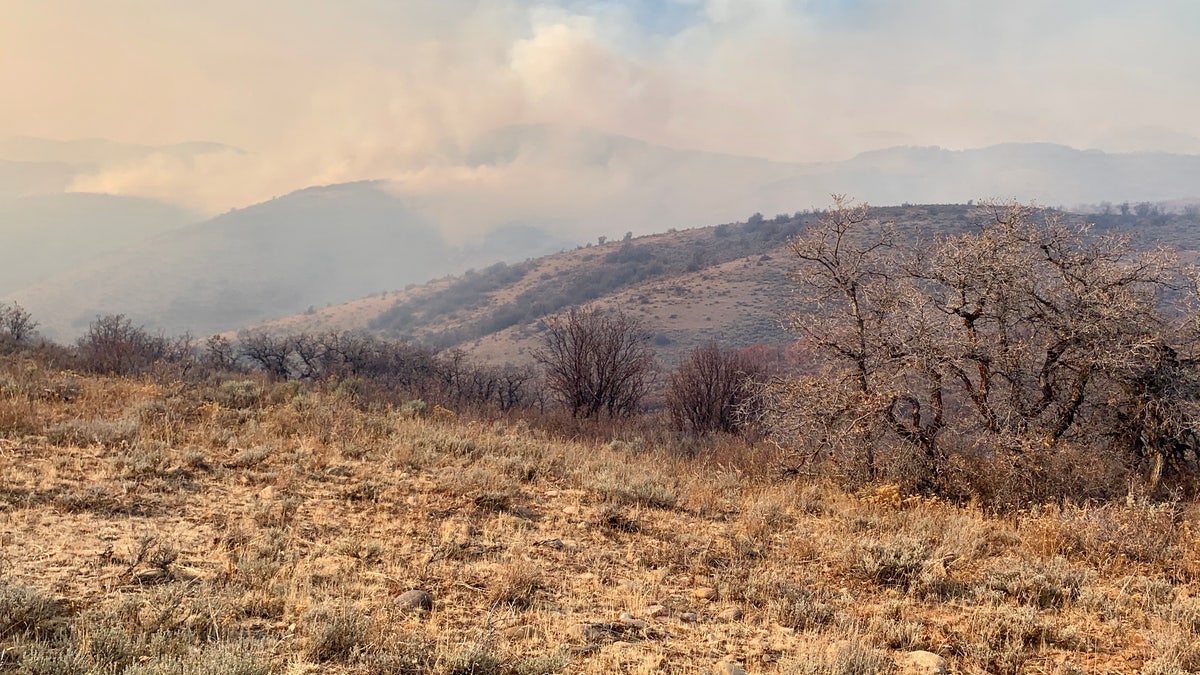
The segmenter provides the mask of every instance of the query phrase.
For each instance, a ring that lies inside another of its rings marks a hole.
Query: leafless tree
[[[1164,250],[1136,251],[1124,237],[1100,236],[1065,222],[1060,215],[1012,204],[990,206],[976,231],[937,238],[899,251],[887,225],[873,221],[865,206],[852,206],[839,199],[818,225],[791,242],[800,266],[794,276],[811,302],[792,322],[823,363],[824,372],[768,386],[766,420],[781,442],[810,459],[827,459],[844,467],[853,463],[870,479],[881,469],[877,451],[907,454],[919,469],[908,474],[928,489],[942,485],[952,457],[1005,455],[1017,463],[1024,455],[1084,447],[1121,456],[1129,469],[1147,469],[1152,487],[1166,471],[1178,474],[1196,463],[1200,371],[1179,324],[1164,309],[1164,291],[1181,288],[1179,268]]]
[[[238,370],[237,358],[238,354],[232,342],[227,338],[220,335],[213,335],[205,340],[200,358],[202,367],[211,372],[234,372]]]
[[[26,344],[33,336],[38,324],[32,317],[30,313],[17,304],[10,304],[0,303],[0,349],[6,349]]]
[[[295,366],[294,343],[288,336],[276,335],[263,331],[239,335],[239,354],[259,369],[280,380],[286,380],[293,376]]]
[[[157,362],[166,358],[171,350],[172,344],[160,335],[152,335],[140,326],[135,326],[129,318],[122,314],[98,316],[90,325],[88,331],[77,343],[79,361],[82,368],[92,372],[122,375],[144,373]]]
[[[736,350],[723,349],[713,343],[692,350],[671,376],[666,390],[666,405],[676,430],[702,434],[717,432],[733,433],[738,431],[746,417],[745,408],[753,398],[754,386],[765,381],[766,371],[763,364]]]
[[[605,314],[595,310],[588,311],[573,309],[566,315],[544,320],[545,337],[543,346],[533,352],[534,359],[544,368],[547,387],[575,417],[590,418],[603,414],[613,417],[628,415],[636,411],[647,389],[650,377],[654,369],[654,357],[649,345],[649,336],[635,319],[622,313]]]

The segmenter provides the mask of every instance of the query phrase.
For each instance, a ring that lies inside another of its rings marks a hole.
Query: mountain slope
[[[65,193],[0,200],[0,251],[11,252],[0,267],[0,296],[13,292],[78,266],[100,255],[132,245],[151,236],[195,222],[200,216],[167,204],[140,198],[81,193]]]
[[[78,269],[9,295],[40,318],[51,335],[68,337],[79,333],[96,314],[121,312],[169,333],[207,334],[363,294],[370,289],[386,289],[428,279],[450,255],[450,249],[437,230],[410,211],[402,201],[374,184],[364,183],[310,189],[159,236],[94,261]]]
[[[541,343],[541,318],[575,306],[622,310],[641,320],[664,363],[671,364],[690,349],[712,340],[727,346],[744,347],[758,343],[783,344],[792,338],[786,326],[789,312],[804,302],[787,277],[796,264],[787,246],[788,239],[818,219],[815,212],[658,234],[580,248],[511,265],[502,265],[400,291],[373,296],[260,325],[255,329],[281,333],[363,330],[388,338],[414,341],[445,349],[462,349],[486,362],[528,362],[530,349]],[[900,237],[926,237],[970,230],[989,215],[983,210],[961,204],[873,208],[873,216],[893,223]],[[1192,232],[1200,223],[1196,215],[1169,215],[1151,210],[1141,214],[1091,216],[1097,229],[1129,231],[1141,246],[1159,242],[1179,248],[1190,259],[1200,247]]]

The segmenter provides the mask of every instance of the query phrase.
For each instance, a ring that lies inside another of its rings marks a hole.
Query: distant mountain
[[[68,164],[53,162],[25,162],[0,159],[0,200],[4,200],[39,195],[61,193],[69,186],[73,178],[79,172],[79,168]]]
[[[635,139],[585,130],[536,125],[509,127],[486,136],[448,160],[487,176],[487,181],[447,182],[429,201],[454,199],[460,205],[484,200],[505,210],[508,217],[531,214],[560,220],[570,231],[586,236],[658,232],[670,227],[692,227],[741,218],[757,211],[769,215],[828,205],[832,193],[844,193],[874,204],[959,203],[982,199],[1016,199],[1070,207],[1101,202],[1140,202],[1200,198],[1200,155],[1157,153],[1114,154],[1043,143],[1003,144],[979,149],[951,150],[935,147],[899,147],[864,153],[842,162],[790,163],[662,147]],[[479,212],[478,206],[462,211]]]
[[[895,148],[862,154],[848,161],[832,165],[822,178],[823,183],[856,187],[852,193],[874,203],[891,204],[906,202],[946,203],[989,198],[1035,200],[1044,204],[1070,206],[1108,201],[1154,202],[1200,196],[1200,156],[1160,153],[1109,154],[1096,150],[1082,151],[1060,145],[1037,143],[995,145],[987,148],[955,151],[938,148]]]
[[[904,147],[866,153],[842,162],[788,163],[663,147],[628,137],[546,125],[501,128],[464,147],[449,147],[427,166],[380,181],[311,188],[183,228],[178,215],[107,217],[99,206],[80,209],[86,232],[116,232],[96,243],[65,228],[46,227],[20,244],[1,238],[23,230],[0,222],[0,246],[44,247],[47,253],[30,264],[48,271],[58,258],[71,270],[16,289],[14,279],[34,279],[28,267],[0,278],[0,295],[23,302],[57,336],[72,338],[99,312],[124,312],[152,328],[201,334],[222,331],[475,268],[482,269],[500,261],[515,262],[589,241],[739,221],[758,211],[771,221],[830,204],[830,193],[844,193],[871,204],[960,203],[989,197],[1065,205],[1173,200],[1178,205],[1200,197],[1200,156],[1158,153],[1112,154],[1048,144],[1007,144],[972,150]],[[12,184],[53,186],[86,162],[112,163],[147,152],[188,155],[232,150],[214,143],[153,147],[90,141],[62,143],[31,139],[0,141],[0,179],[6,170],[22,179]],[[52,242],[88,242],[85,253],[56,253]],[[101,257],[93,256],[123,240],[116,224],[125,223],[128,246]],[[145,232],[159,236],[136,242]]]
[[[6,253],[0,272],[0,296],[20,289],[94,259],[98,256],[137,243],[149,237],[196,221],[200,216],[167,204],[139,198],[79,193],[67,193],[0,200],[0,250]]]
[[[308,189],[157,236],[7,296],[35,314],[50,335],[63,340],[79,334],[98,313],[126,313],[139,323],[171,333],[210,334],[323,305],[427,280],[471,263],[469,257],[447,243],[436,226],[412,211],[400,198],[375,183],[358,183]]]

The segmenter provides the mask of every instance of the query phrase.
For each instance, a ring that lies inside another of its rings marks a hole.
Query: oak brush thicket
[[[1166,249],[1136,250],[1125,235],[1095,232],[1069,223],[1059,213],[1012,204],[983,208],[974,231],[920,242],[899,240],[890,225],[872,218],[869,209],[840,200],[819,222],[790,243],[798,265],[793,278],[809,303],[791,322],[813,357],[812,373],[767,386],[764,422],[798,466],[819,466],[856,481],[897,480],[923,490],[1017,501],[1067,495],[1076,498],[1118,496],[1137,475],[1148,489],[1189,484],[1196,469],[1200,395],[1195,284]]]

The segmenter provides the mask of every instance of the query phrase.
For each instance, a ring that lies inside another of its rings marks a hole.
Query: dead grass
[[[0,473],[0,670],[27,673],[475,673],[708,672],[721,660],[757,673],[887,673],[900,653],[922,648],[943,655],[957,672],[1194,672],[1200,616],[1194,505],[1045,506],[1008,516],[906,496],[887,487],[856,496],[817,482],[768,480],[634,439],[622,443],[553,441],[522,424],[429,419],[396,411],[365,411],[334,395],[243,383],[216,389],[40,373],[8,362],[0,373]],[[432,612],[402,612],[393,599],[415,588],[434,597]],[[25,396],[60,379],[66,395]]]

